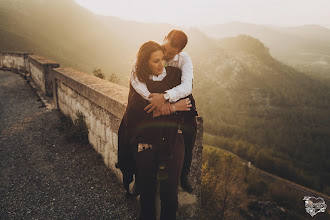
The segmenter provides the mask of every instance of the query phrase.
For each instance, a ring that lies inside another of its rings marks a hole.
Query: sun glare
[[[128,1],[130,0],[123,1],[91,0],[74,0],[79,4],[84,7],[97,14],[104,15],[109,15],[117,17],[128,20],[133,20],[143,22],[164,22],[169,23],[182,24],[187,23],[187,12],[183,13],[181,8],[185,8],[185,12],[186,11],[192,8],[188,5],[184,5],[189,1],[178,1],[175,3],[176,7],[173,7],[173,4],[169,4],[164,1],[156,0],[150,0]]]
[[[122,0],[118,1],[108,0],[74,0],[80,5],[97,14],[118,17],[127,20],[132,20],[141,22],[166,23],[177,25],[215,24],[220,24],[233,21],[238,21],[259,24],[270,24],[284,26],[289,26],[309,24],[317,24],[326,26],[330,25],[330,14],[327,12],[330,7],[330,1],[320,0],[311,1],[309,0],[292,0],[288,1],[284,0],[247,0],[202,0],[169,0],[165,1],[157,0]]]

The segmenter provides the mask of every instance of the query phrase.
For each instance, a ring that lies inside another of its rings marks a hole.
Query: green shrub
[[[94,69],[93,71],[93,75],[99,78],[104,79],[105,77],[105,76],[102,71],[101,69]]]
[[[267,192],[268,188],[268,187],[267,183],[261,180],[256,180],[258,181],[254,181],[250,183],[249,184],[247,188],[247,193],[251,195],[260,196]]]
[[[73,122],[70,117],[71,116],[65,115],[61,115],[61,124],[59,128],[59,130],[63,132],[65,135],[67,140],[71,141],[78,142],[85,144],[88,143],[88,129],[86,124],[84,120],[85,116],[80,112],[76,112],[76,118]]]
[[[201,200],[202,206],[201,215],[201,219],[236,219],[241,218],[240,214],[235,210],[240,206],[242,199],[242,195],[245,190],[245,184],[244,180],[246,176],[246,169],[238,159],[237,157],[213,147],[204,146],[203,156],[202,177],[202,188],[201,186],[202,194]]]

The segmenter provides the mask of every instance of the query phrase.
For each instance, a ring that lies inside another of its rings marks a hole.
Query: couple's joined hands
[[[163,105],[164,105],[166,100],[165,99],[163,94],[155,93],[151,93],[153,94],[150,94],[148,98],[149,98],[150,103],[145,109],[145,110],[148,109],[147,113],[149,113],[156,109],[160,110]],[[164,111],[165,114],[165,108],[161,109]]]
[[[153,117],[157,117],[161,115],[168,115],[176,111],[189,111],[192,106],[191,101],[189,98],[183,99],[178,101],[174,103],[165,102],[165,100],[163,94],[155,93],[154,93],[149,96],[150,100],[150,104],[143,109],[149,113],[153,111]]]

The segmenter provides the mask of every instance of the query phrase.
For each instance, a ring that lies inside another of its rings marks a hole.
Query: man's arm
[[[168,93],[170,97],[169,101],[171,102],[175,102],[182,98],[186,97],[192,93],[193,73],[193,67],[192,62],[188,54],[184,53],[181,58],[182,58],[181,62],[178,67],[182,71],[181,84],[171,89],[166,91]]]
[[[193,67],[192,62],[188,54],[184,52],[183,52],[181,56],[181,60],[182,59],[178,65],[174,65],[172,66],[177,67],[182,71],[181,84],[173,88],[166,91],[165,91],[169,96],[170,97],[169,101],[171,102],[175,102],[182,98],[186,97],[192,93],[193,73]],[[165,99],[163,94],[155,93],[153,93],[149,95],[149,99],[151,104],[151,108],[147,111],[150,112],[156,108],[160,110],[165,102]],[[162,110],[161,110],[162,114],[167,114],[166,113],[163,108]]]

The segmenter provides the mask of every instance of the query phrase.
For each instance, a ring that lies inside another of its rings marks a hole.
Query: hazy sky
[[[318,24],[330,28],[330,0],[168,0],[164,1],[156,0],[75,0],[76,2],[97,14],[108,15],[114,16],[129,20],[133,20],[145,22],[160,22],[169,23],[177,25],[216,24],[220,24],[233,21],[238,21],[259,24],[270,24],[282,26],[292,26],[308,24]]]

